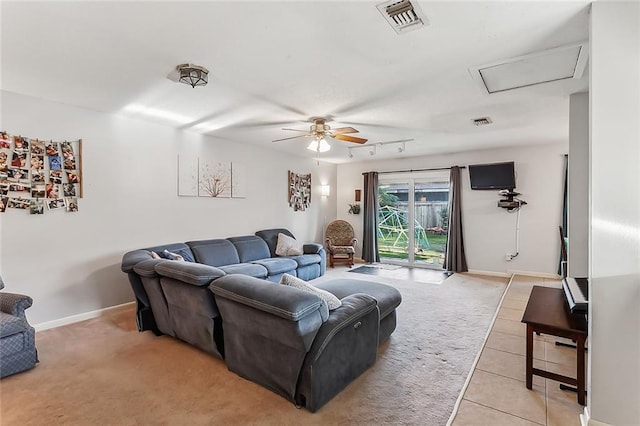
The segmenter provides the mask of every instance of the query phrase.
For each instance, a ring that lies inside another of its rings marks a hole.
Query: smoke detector
[[[400,34],[421,28],[429,23],[418,5],[408,0],[391,0],[376,6],[387,21],[398,34]]]

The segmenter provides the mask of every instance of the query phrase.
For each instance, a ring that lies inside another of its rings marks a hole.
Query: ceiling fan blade
[[[302,135],[285,138],[274,140],[271,142],[276,142],[283,141],[287,140],[294,139],[298,138],[312,136],[309,134],[304,134],[306,135]]]
[[[332,129],[332,133],[359,133],[359,131],[352,127],[342,127],[340,128]]]
[[[367,142],[367,139],[340,134],[339,134],[332,136],[332,137],[339,140],[363,144]]]
[[[309,133],[309,130],[303,130],[288,128],[282,128],[282,130],[295,131],[300,132]]]

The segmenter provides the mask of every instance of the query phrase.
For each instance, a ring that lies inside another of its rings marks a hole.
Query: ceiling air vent
[[[472,120],[473,124],[477,126],[479,126],[488,125],[492,123],[492,120],[488,117],[480,117],[482,118],[477,118]]]
[[[384,17],[398,34],[418,29],[428,24],[428,21],[418,6],[413,4],[408,0],[403,0],[399,1],[395,0],[391,0],[376,6]]]

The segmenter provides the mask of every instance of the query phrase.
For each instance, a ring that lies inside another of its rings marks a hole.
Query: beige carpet
[[[132,307],[102,317],[37,333],[36,340],[41,363],[33,370],[3,379],[0,383],[0,425],[45,425],[62,424],[85,425],[111,424],[116,425],[166,424],[177,425],[212,424],[268,424],[287,425],[310,424],[401,424],[445,425],[486,333],[506,285],[506,279],[455,274],[439,286],[333,271],[319,280],[339,277],[370,280],[392,284],[400,290],[404,299],[398,311],[398,327],[390,340],[380,347],[377,363],[315,414],[299,409],[281,397],[228,371],[222,361],[172,338],[154,336],[151,332],[138,333],[135,327]]]

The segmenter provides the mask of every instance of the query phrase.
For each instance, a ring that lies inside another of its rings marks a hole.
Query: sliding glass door
[[[397,175],[380,175],[378,191],[378,248],[381,262],[435,268],[442,268],[446,246],[448,222],[449,180],[448,173],[440,171]]]

